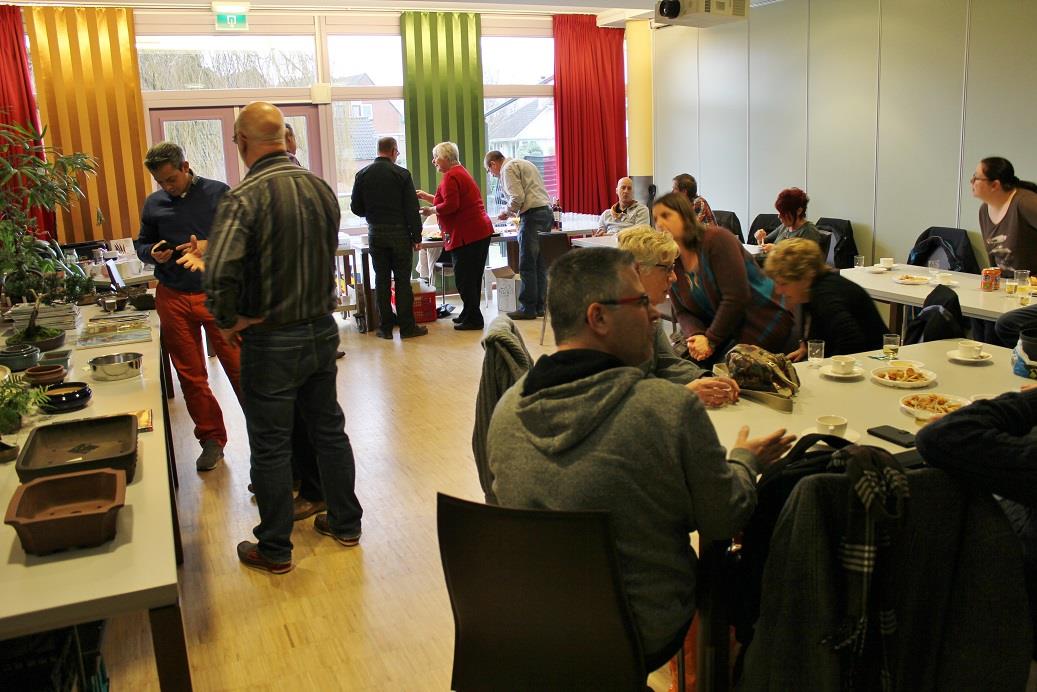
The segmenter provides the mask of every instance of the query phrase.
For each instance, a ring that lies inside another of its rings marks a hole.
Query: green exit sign
[[[216,13],[216,29],[228,31],[248,31],[248,14],[240,14]]]

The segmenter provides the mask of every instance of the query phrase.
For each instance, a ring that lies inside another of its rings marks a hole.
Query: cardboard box
[[[500,312],[510,312],[518,309],[518,299],[520,276],[508,266],[491,269],[496,284],[497,298],[497,307]]]

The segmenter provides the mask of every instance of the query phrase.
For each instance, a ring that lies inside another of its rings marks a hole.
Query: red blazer
[[[435,195],[434,204],[440,227],[443,233],[445,250],[450,251],[490,236],[493,231],[492,223],[485,211],[481,192],[470,173],[459,163],[444,173]]]

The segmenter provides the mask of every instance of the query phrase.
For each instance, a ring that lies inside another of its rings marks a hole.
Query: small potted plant
[[[0,383],[0,434],[12,434],[20,429],[23,416],[30,414],[40,406],[46,403],[48,399],[45,388],[41,387],[30,387],[22,378],[8,377]]]
[[[28,322],[24,329],[16,331],[6,339],[8,345],[30,344],[44,351],[56,349],[63,345],[65,340],[65,330],[37,325],[40,305],[44,295],[36,294],[35,290],[30,289],[35,296],[35,303]]]

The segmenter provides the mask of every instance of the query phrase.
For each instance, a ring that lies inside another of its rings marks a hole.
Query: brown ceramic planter
[[[4,522],[14,527],[26,553],[40,555],[66,549],[92,547],[115,538],[117,513],[125,502],[125,474],[122,470],[99,469],[90,471],[44,477],[19,486],[12,497]]]
[[[27,369],[23,374],[29,383],[36,386],[55,384],[63,381],[68,372],[63,365],[38,365]]]

